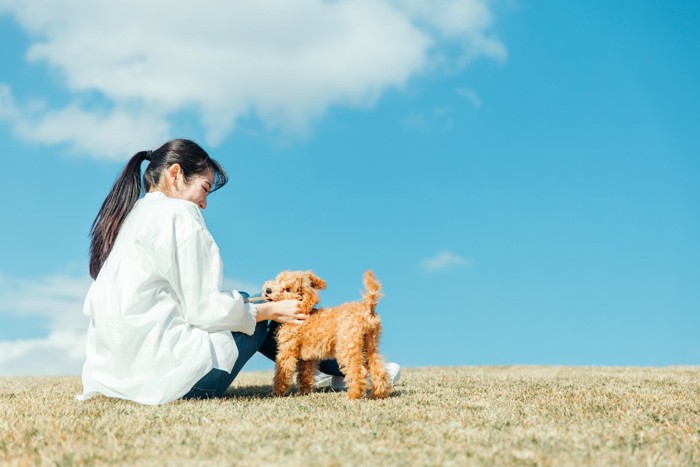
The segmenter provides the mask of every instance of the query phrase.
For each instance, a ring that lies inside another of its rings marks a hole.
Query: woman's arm
[[[299,312],[299,306],[300,302],[296,300],[284,300],[277,302],[268,302],[254,305],[257,310],[256,321],[273,320],[282,323],[286,323],[301,324],[308,316]]]
[[[218,248],[210,234],[204,229],[195,229],[195,231],[184,240],[174,245],[174,261],[168,272],[168,278],[177,293],[183,314],[187,322],[193,326],[211,332],[227,330],[241,332],[250,335],[255,331],[256,309],[252,304],[246,303],[244,297],[236,291],[222,291],[223,265]]]
[[[236,291],[225,292],[220,290],[223,273],[223,267],[217,246],[207,231],[202,229],[177,246],[175,255],[177,260],[173,266],[174,281],[180,285],[183,311],[188,322],[192,325],[208,331],[230,330],[242,332],[251,335],[255,328],[255,321],[273,320],[282,323],[300,324],[307,316],[299,312],[300,301],[294,300],[286,300],[253,305],[245,302],[243,297]]]
[[[174,260],[169,272],[171,284],[178,294],[184,315],[188,323],[196,327],[209,331],[229,330],[242,332],[250,335],[254,332],[256,321],[272,320],[282,323],[301,323],[306,317],[299,313],[299,301],[291,300],[255,305],[245,302],[244,298],[238,291],[222,291],[223,265],[218,247],[208,231],[197,209],[187,205],[187,212],[181,212],[180,223],[185,226],[180,228],[186,234],[178,236],[179,229],[172,229],[171,246]]]

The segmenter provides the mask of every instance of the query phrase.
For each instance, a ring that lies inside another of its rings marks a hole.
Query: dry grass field
[[[700,367],[650,368],[498,367],[443,368],[403,369],[401,382],[388,400],[350,402],[343,393],[318,392],[306,397],[271,398],[271,372],[244,372],[231,388],[228,399],[204,401],[180,401],[160,407],[148,407],[100,397],[81,403],[72,398],[80,389],[79,378],[0,378],[0,465],[90,465],[115,464],[162,465],[611,465],[700,465]]]

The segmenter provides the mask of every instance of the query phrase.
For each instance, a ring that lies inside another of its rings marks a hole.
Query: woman
[[[162,404],[181,398],[217,397],[223,394],[244,365],[260,347],[267,335],[267,320],[283,323],[301,323],[306,316],[299,313],[297,301],[291,300],[254,305],[247,303],[238,291],[221,291],[223,268],[219,251],[204,222],[199,209],[206,209],[208,194],[224,185],[228,179],[222,167],[194,142],[180,139],[168,142],[154,151],[142,151],[132,157],[110,191],[91,227],[90,273],[94,280],[85,300],[84,313],[90,318],[83,375],[83,400],[98,393],[146,404]],[[144,161],[150,161],[143,175],[143,190],[145,194],[142,199],[141,166]]]

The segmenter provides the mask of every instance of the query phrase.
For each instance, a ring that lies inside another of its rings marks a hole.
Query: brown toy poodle
[[[300,311],[310,316],[301,324],[284,324],[279,326],[276,337],[278,345],[273,393],[277,396],[285,395],[291,386],[294,372],[298,370],[297,385],[300,394],[307,394],[314,388],[314,377],[320,360],[335,358],[344,374],[349,399],[357,399],[365,396],[369,376],[371,380],[371,398],[386,398],[392,389],[383,360],[378,351],[378,346],[381,329],[381,320],[374,310],[381,296],[381,285],[370,270],[364,274],[363,280],[366,292],[362,293],[362,300],[343,304],[332,308],[314,308],[319,301],[318,290],[326,289],[326,282],[309,271],[283,271],[274,280],[265,282],[263,286],[263,297],[269,301],[295,299],[301,301]]]

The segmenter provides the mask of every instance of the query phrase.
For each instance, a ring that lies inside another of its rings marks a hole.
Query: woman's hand
[[[300,302],[296,300],[282,300],[277,302],[268,302],[255,305],[257,310],[257,321],[272,320],[282,323],[300,324],[309,316],[299,312],[299,308]]]

